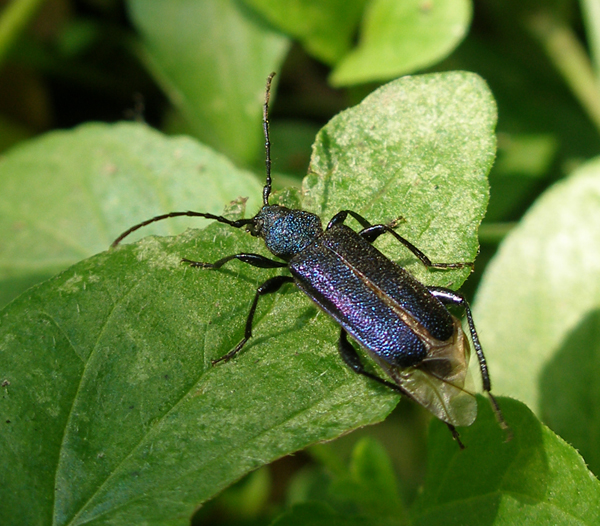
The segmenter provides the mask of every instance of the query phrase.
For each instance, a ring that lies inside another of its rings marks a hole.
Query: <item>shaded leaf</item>
[[[519,224],[504,241],[483,278],[475,304],[475,314],[481,339],[492,370],[495,391],[517,397],[527,403],[543,418],[581,450],[584,455],[593,451],[593,469],[599,470],[597,453],[600,443],[599,395],[596,380],[600,371],[600,339],[594,323],[600,304],[600,282],[598,269],[600,238],[600,160],[596,159],[581,167],[568,179],[556,184],[542,195]],[[582,418],[571,428],[575,414]]]
[[[49,277],[79,260],[106,249],[117,236],[131,225],[160,213],[175,210],[193,210],[221,213],[226,203],[240,196],[250,197],[249,205],[254,211],[260,202],[260,182],[251,174],[237,169],[226,159],[189,138],[168,138],[144,125],[132,123],[123,123],[115,125],[88,124],[71,131],[51,133],[29,142],[5,154],[0,161],[0,228],[4,234],[0,243],[0,305],[4,304],[29,286]],[[179,233],[187,226],[201,224],[200,220],[176,219],[156,224],[144,233]]]
[[[367,0],[296,0],[292,2],[282,2],[275,0],[243,0],[246,4],[250,5],[283,31],[299,40],[308,52],[317,58],[329,64],[337,62],[350,47],[361,15]]]
[[[464,37],[471,19],[471,3],[467,0],[438,0],[431,2],[420,0],[374,0],[369,5],[363,19],[358,47],[347,55],[335,68],[330,78],[331,83],[335,86],[345,86],[360,83],[385,80],[429,66],[447,56]]]
[[[352,502],[362,513],[371,517],[395,517],[400,525],[400,517],[407,517],[398,490],[398,485],[391,460],[384,448],[380,443],[371,438],[364,438],[356,444],[352,454],[349,476],[335,478],[329,491],[336,500],[346,500]]]
[[[143,37],[143,53],[150,68],[172,102],[184,116],[194,136],[242,165],[250,165],[262,157],[261,119],[266,77],[270,72],[279,70],[290,44],[287,38],[270,28],[240,3],[233,0],[128,0],[131,19]]]
[[[600,520],[600,511],[597,504],[600,498],[600,483],[589,471],[578,453],[541,423],[524,404],[504,397],[499,400],[507,421],[515,434],[510,442],[505,442],[505,435],[499,427],[487,401],[480,397],[480,413],[475,425],[461,429],[461,436],[466,446],[465,450],[459,450],[443,424],[434,421],[431,430],[427,477],[423,491],[415,506],[413,516],[415,525],[443,524],[447,525],[540,524],[566,525],[577,524],[597,525]]]
[[[596,475],[600,475],[600,386],[597,380],[600,374],[600,309],[595,309],[587,314],[569,334],[542,371],[539,386],[541,395],[540,410],[543,418],[553,430],[574,446],[585,459],[590,468]]]
[[[320,502],[311,502],[297,505],[274,521],[270,526],[329,526],[333,524],[337,526],[386,526],[394,524],[387,519],[372,517],[349,516],[341,514],[335,511],[329,506]]]

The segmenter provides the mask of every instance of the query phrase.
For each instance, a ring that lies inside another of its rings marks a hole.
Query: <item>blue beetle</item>
[[[390,234],[412,252],[426,267],[443,269],[462,268],[473,263],[432,263],[424,253],[394,231],[395,224],[372,224],[356,212],[349,210],[338,211],[324,230],[319,216],[306,211],[268,204],[272,186],[268,113],[269,95],[273,73],[268,77],[263,112],[266,158],[266,183],[263,190],[263,206],[253,218],[234,220],[208,213],[192,212],[173,212],[157,216],[131,227],[113,242],[113,247],[135,230],[154,222],[173,217],[183,216],[208,218],[236,228],[245,227],[252,235],[263,239],[268,250],[282,262],[253,253],[239,253],[225,257],[213,263],[183,259],[189,266],[207,269],[217,269],[233,259],[261,268],[287,268],[291,274],[272,277],[258,287],[246,321],[244,338],[233,349],[212,364],[227,361],[237,354],[251,337],[254,314],[261,296],[275,292],[286,283],[293,283],[341,326],[338,348],[342,359],[354,371],[405,395],[426,408],[448,426],[459,445],[464,447],[454,426],[469,426],[476,419],[477,405],[475,398],[464,388],[471,348],[460,321],[447,310],[446,305],[456,305],[464,308],[472,341],[479,363],[484,389],[488,395],[498,420],[503,428],[508,429],[496,400],[490,393],[491,385],[487,366],[468,303],[462,294],[445,288],[425,286],[371,245],[382,234]],[[357,351],[348,339],[348,334],[361,345],[393,381],[386,380],[365,369]],[[343,224],[349,215],[363,227],[359,233]]]

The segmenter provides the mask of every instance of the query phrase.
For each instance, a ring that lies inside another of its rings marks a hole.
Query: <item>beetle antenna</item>
[[[276,73],[272,72],[267,79],[265,95],[265,101],[263,107],[263,128],[265,139],[265,150],[266,156],[265,160],[266,172],[266,183],[263,189],[263,202],[265,206],[268,206],[268,201],[271,190],[271,165],[270,144],[270,140],[268,116],[270,95],[272,80]]]
[[[131,227],[120,235],[111,245],[111,249],[115,247],[126,237],[133,232],[152,223],[164,220],[169,218],[185,216],[190,217],[200,217],[214,220],[226,224],[235,228],[240,228],[252,223],[253,219],[230,220],[224,217],[208,213],[203,213],[191,211],[184,212],[173,212],[157,216],[137,224]]]

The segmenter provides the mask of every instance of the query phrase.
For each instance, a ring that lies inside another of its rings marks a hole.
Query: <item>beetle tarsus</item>
[[[465,450],[465,446],[462,442],[459,434],[455,427],[451,424],[447,423],[446,424],[451,433],[453,438],[458,444],[461,450]]]
[[[182,258],[180,263],[185,263],[194,268],[214,268],[212,264],[198,261],[190,260],[191,259]]]
[[[184,258],[181,261],[188,264],[192,267],[211,269],[217,269],[221,267],[226,263],[232,260],[236,259],[242,262],[258,268],[278,268],[287,267],[286,263],[267,258],[259,254],[249,253],[240,253],[225,257],[213,263],[208,263],[196,261]]]
[[[507,423],[504,417],[500,407],[495,397],[488,391],[487,393],[495,415],[499,425],[504,430],[506,435],[505,442],[510,442],[513,438],[514,434],[511,428]]]

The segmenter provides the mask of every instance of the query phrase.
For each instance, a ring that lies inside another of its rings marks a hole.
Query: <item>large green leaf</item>
[[[436,421],[432,423],[429,439],[429,455],[426,480],[410,514],[396,508],[395,479],[390,472],[385,453],[374,443],[358,443],[353,455],[352,486],[345,473],[341,475],[333,471],[333,482],[313,500],[293,507],[272,524],[329,524],[333,523],[343,525],[375,524],[432,526],[441,525],[479,526],[501,524],[597,525],[600,518],[600,511],[597,504],[600,498],[600,482],[592,476],[579,454],[540,422],[524,404],[508,398],[498,399],[514,433],[511,440],[506,443],[506,435],[499,427],[488,401],[479,397],[480,413],[476,423],[461,432],[467,449],[459,450],[444,425]],[[355,506],[343,508],[334,505],[336,511],[325,505],[328,495],[343,496]]]
[[[279,70],[289,47],[288,39],[268,26],[247,8],[234,0],[128,0],[129,11],[133,21],[143,38],[143,52],[149,67],[162,85],[173,104],[179,109],[194,136],[242,165],[249,165],[260,159],[262,138],[260,124],[262,113],[261,103],[264,99],[265,79],[270,72]]]
[[[600,415],[598,379],[600,372],[600,337],[598,333],[598,312],[600,308],[600,205],[600,160],[596,159],[579,168],[571,177],[553,186],[540,198],[501,246],[497,255],[488,268],[481,284],[474,310],[481,338],[490,363],[496,392],[515,396],[524,401],[554,429],[578,448],[596,473],[600,473]]]
[[[15,524],[140,523],[145,517],[163,523],[183,524],[199,504],[248,471],[317,440],[332,438],[352,428],[379,420],[395,405],[395,395],[356,379],[335,355],[336,328],[296,293],[281,295],[275,306],[270,298],[260,307],[253,344],[235,362],[212,368],[209,361],[225,353],[240,339],[253,288],[263,279],[260,271],[201,272],[180,264],[180,258],[201,256],[210,260],[241,249],[255,251],[255,243],[239,232],[229,233],[221,227],[212,227],[201,233],[192,232],[164,242],[152,238],[88,259],[17,299],[3,314],[0,339],[3,379],[8,380],[2,410],[2,469],[13,474],[1,490],[2,517],[15,517]]]
[[[0,242],[0,307],[31,285],[49,277],[79,260],[105,249],[120,233],[133,224],[158,214],[174,210],[193,210],[221,213],[225,204],[239,196],[250,197],[249,205],[253,211],[260,202],[260,184],[252,174],[237,169],[226,159],[189,138],[168,138],[144,125],[132,123],[123,123],[116,125],[88,124],[71,131],[50,133],[5,153],[0,162],[0,229],[4,233]],[[174,234],[199,221],[176,220],[156,224],[148,233]]]
[[[260,302],[254,325],[254,337],[243,352],[231,362],[212,367],[209,362],[230,350],[242,337],[246,315],[256,286],[274,273],[234,263],[219,271],[196,270],[180,263],[182,257],[210,261],[241,251],[266,253],[259,240],[217,223],[202,231],[188,231],[177,238],[150,238],[89,258],[19,297],[0,313],[0,366],[3,388],[0,463],[5,482],[0,487],[0,514],[10,524],[186,524],[195,507],[252,469],[298,449],[384,418],[398,401],[396,395],[347,369],[336,354],[337,327],[292,286]],[[330,215],[339,205],[373,213],[372,221],[393,219],[409,200],[422,214],[408,216],[406,223],[426,241],[431,227],[438,237],[455,221],[481,219],[488,191],[485,175],[493,158],[495,107],[485,84],[476,76],[462,73],[399,79],[325,127],[318,138],[313,156],[313,173],[304,198]],[[479,152],[480,164],[463,165],[462,177],[452,178],[452,185],[463,189],[447,197],[445,180],[459,155],[453,148]],[[441,254],[450,260],[473,256],[465,247],[476,247],[474,228],[465,228],[460,246],[445,245],[440,236]],[[357,152],[347,138],[362,136],[366,145],[380,155],[378,172],[371,173],[365,146]],[[402,192],[398,181],[409,173],[412,191]],[[356,163],[338,157],[338,146],[347,142],[346,155]],[[460,272],[439,278],[461,283]],[[346,176],[344,184],[333,184],[342,168]],[[364,128],[343,131],[340,121]],[[347,197],[348,187],[368,189]],[[327,189],[322,199],[315,184]],[[470,112],[488,118],[470,120]],[[420,138],[426,143],[420,148],[414,138]],[[320,172],[326,157],[328,170]]]
[[[304,188],[303,207],[329,219],[340,209],[352,208],[373,221],[388,222],[400,216],[405,220],[396,230],[415,244],[435,262],[473,261],[477,253],[477,229],[485,212],[489,194],[487,175],[494,160],[496,109],[492,94],[478,75],[462,72],[403,78],[384,86],[366,98],[361,105],[336,115],[318,135]],[[449,286],[455,273],[427,271],[391,238],[379,241],[387,253],[408,265],[413,273],[432,284]],[[457,273],[462,284],[469,271],[465,269]]]
[[[515,436],[507,443],[486,400],[480,399],[480,412],[477,423],[461,432],[467,448],[461,452],[450,439],[446,427],[437,422],[433,423],[429,442],[430,450],[427,474],[424,489],[414,507],[413,514],[414,525],[443,525],[477,526],[499,524],[597,525],[600,521],[600,483],[589,471],[578,453],[539,421],[524,404],[503,397],[500,401],[507,421],[512,427]]]
[[[420,0],[373,0],[366,10],[361,29],[359,45],[338,63],[329,80],[336,86],[343,86],[366,82],[385,80],[429,66],[442,59],[454,49],[466,34],[471,17],[471,4],[469,0],[437,0],[433,2],[424,2]]]

